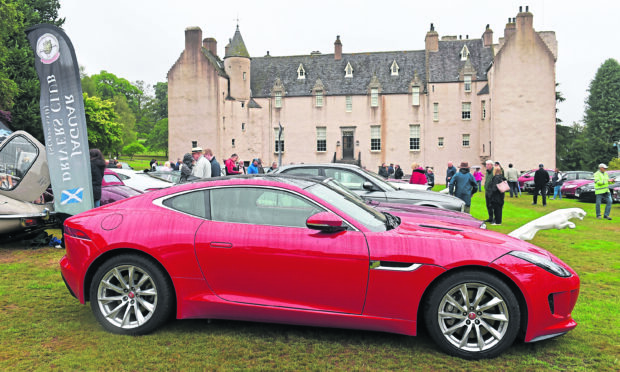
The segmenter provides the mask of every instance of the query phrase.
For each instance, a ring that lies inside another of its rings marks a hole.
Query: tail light
[[[36,219],[28,218],[22,218],[21,221],[21,226],[24,227],[29,227],[37,225],[37,221]]]
[[[66,226],[64,226],[64,232],[66,236],[87,240],[91,240],[90,239],[86,233],[81,230],[73,228]]]

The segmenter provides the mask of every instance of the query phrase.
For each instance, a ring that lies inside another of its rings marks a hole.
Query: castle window
[[[465,92],[471,92],[472,75],[465,75],[464,78],[464,88]]]
[[[471,103],[467,102],[463,102],[462,105],[462,119],[465,120],[471,120]]]
[[[412,86],[412,106],[419,106],[420,102],[420,87],[418,86]]]
[[[275,107],[277,108],[281,108],[282,106],[282,92],[280,91],[276,91],[275,94]]]
[[[444,146],[444,137],[438,137],[438,147],[443,148]]]
[[[434,121],[438,121],[439,119],[439,103],[435,102],[434,104],[433,102],[433,119]]]
[[[245,131],[246,127],[245,123],[242,123],[241,127],[242,131]]]
[[[346,96],[345,101],[346,99],[346,112],[352,112],[352,96]]]
[[[481,101],[481,116],[482,120],[485,120],[486,118],[486,101],[482,100],[484,101]]]
[[[246,72],[243,72],[243,81],[247,80],[246,79]]]
[[[234,137],[231,141],[232,146],[234,149],[235,145],[235,141]]]
[[[346,67],[345,68],[345,77],[348,78],[352,78],[353,76],[353,69],[350,63],[348,62]]]
[[[468,59],[469,55],[470,54],[468,49],[466,45],[464,45],[460,53],[460,57],[461,61],[465,61]]]
[[[414,125],[410,125],[410,131],[409,146],[410,150],[420,150],[420,126],[421,125],[418,124]]]
[[[371,126],[371,142],[370,147],[371,151],[380,151],[381,149],[381,126]]]
[[[245,107],[245,103],[243,102],[241,102],[241,107],[244,108]]]
[[[326,127],[317,127],[316,129],[317,143],[317,152],[325,152],[326,150]]]
[[[470,145],[470,134],[463,134],[462,137],[462,146],[465,147],[469,147]]]
[[[297,70],[298,78],[299,79],[305,79],[305,75],[306,76],[305,70],[302,64],[300,64]]]
[[[282,139],[278,140],[279,128],[274,128],[274,152],[278,154],[279,151],[284,152],[284,130],[283,128],[281,138]]]
[[[316,90],[315,93],[315,106],[318,107],[323,107],[323,98],[324,98],[322,90]]]
[[[399,74],[399,67],[395,60],[394,60],[390,68],[391,70],[391,76],[398,76]]]
[[[378,88],[371,88],[371,107],[378,107],[379,103],[378,96]]]

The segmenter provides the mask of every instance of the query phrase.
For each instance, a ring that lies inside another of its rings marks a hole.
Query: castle
[[[511,161],[518,170],[533,169],[541,162],[548,168],[555,167],[555,64],[557,57],[557,43],[554,32],[536,32],[533,27],[533,15],[527,7],[507,22],[499,43],[493,43],[493,31],[487,26],[480,38],[448,36],[439,37],[432,24],[425,36],[425,50],[357,53],[345,53],[339,36],[335,39],[333,55],[313,52],[308,55],[250,57],[238,27],[225,50],[223,60],[217,54],[217,41],[213,38],[203,38],[200,28],[192,27],[185,29],[185,48],[168,73],[169,127],[169,152],[174,158],[190,151],[193,142],[204,148],[210,147],[221,162],[236,152],[245,162],[258,157],[267,165],[276,160],[280,149],[283,163],[356,162],[374,171],[383,162],[400,164],[407,174],[412,162],[436,168],[437,183],[442,183],[448,160],[458,165],[462,160],[476,166],[489,158],[506,165]],[[283,129],[280,143],[277,138],[280,123]]]

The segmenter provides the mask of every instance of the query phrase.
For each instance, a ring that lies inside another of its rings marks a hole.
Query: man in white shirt
[[[203,156],[203,151],[201,147],[194,147],[192,150],[192,156],[196,162],[192,170],[192,176],[200,178],[211,178],[211,165],[209,161]]]

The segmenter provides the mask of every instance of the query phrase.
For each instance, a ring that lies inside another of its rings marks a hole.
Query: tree
[[[613,145],[614,141],[620,140],[620,64],[614,59],[607,59],[599,68],[589,87],[589,96],[586,102],[586,108],[584,120],[585,124],[585,132],[588,144],[587,149],[587,156],[585,165],[589,168],[595,168],[598,163],[608,161],[618,155]]]
[[[138,153],[142,153],[146,152],[146,148],[140,143],[137,141],[135,141],[122,148],[122,151],[124,155],[128,155],[130,156],[130,160],[133,160],[133,156]]]
[[[158,121],[155,125],[153,129],[149,134],[147,138],[147,143],[150,150],[159,151],[164,150],[167,158],[168,154],[168,118],[165,118]]]
[[[114,153],[118,152],[122,146],[122,127],[117,121],[117,115],[114,109],[114,102],[109,100],[103,100],[98,97],[91,97],[84,93],[84,106],[87,125],[89,145],[90,148],[99,148],[104,154]]]
[[[34,65],[34,54],[26,37],[25,30],[34,25],[42,23],[48,23],[60,26],[64,23],[64,19],[58,18],[59,0],[18,0],[12,1],[0,0],[0,100],[5,101],[0,109],[11,112],[13,128],[27,131],[42,142],[44,141],[40,115],[40,85]]]
[[[584,127],[575,121],[572,126],[567,126],[559,124],[556,125],[556,166],[562,170],[576,170],[585,169],[584,158],[587,141],[584,132]]]
[[[611,160],[608,165],[609,169],[616,170],[616,169],[620,169],[620,158],[615,158]]]

